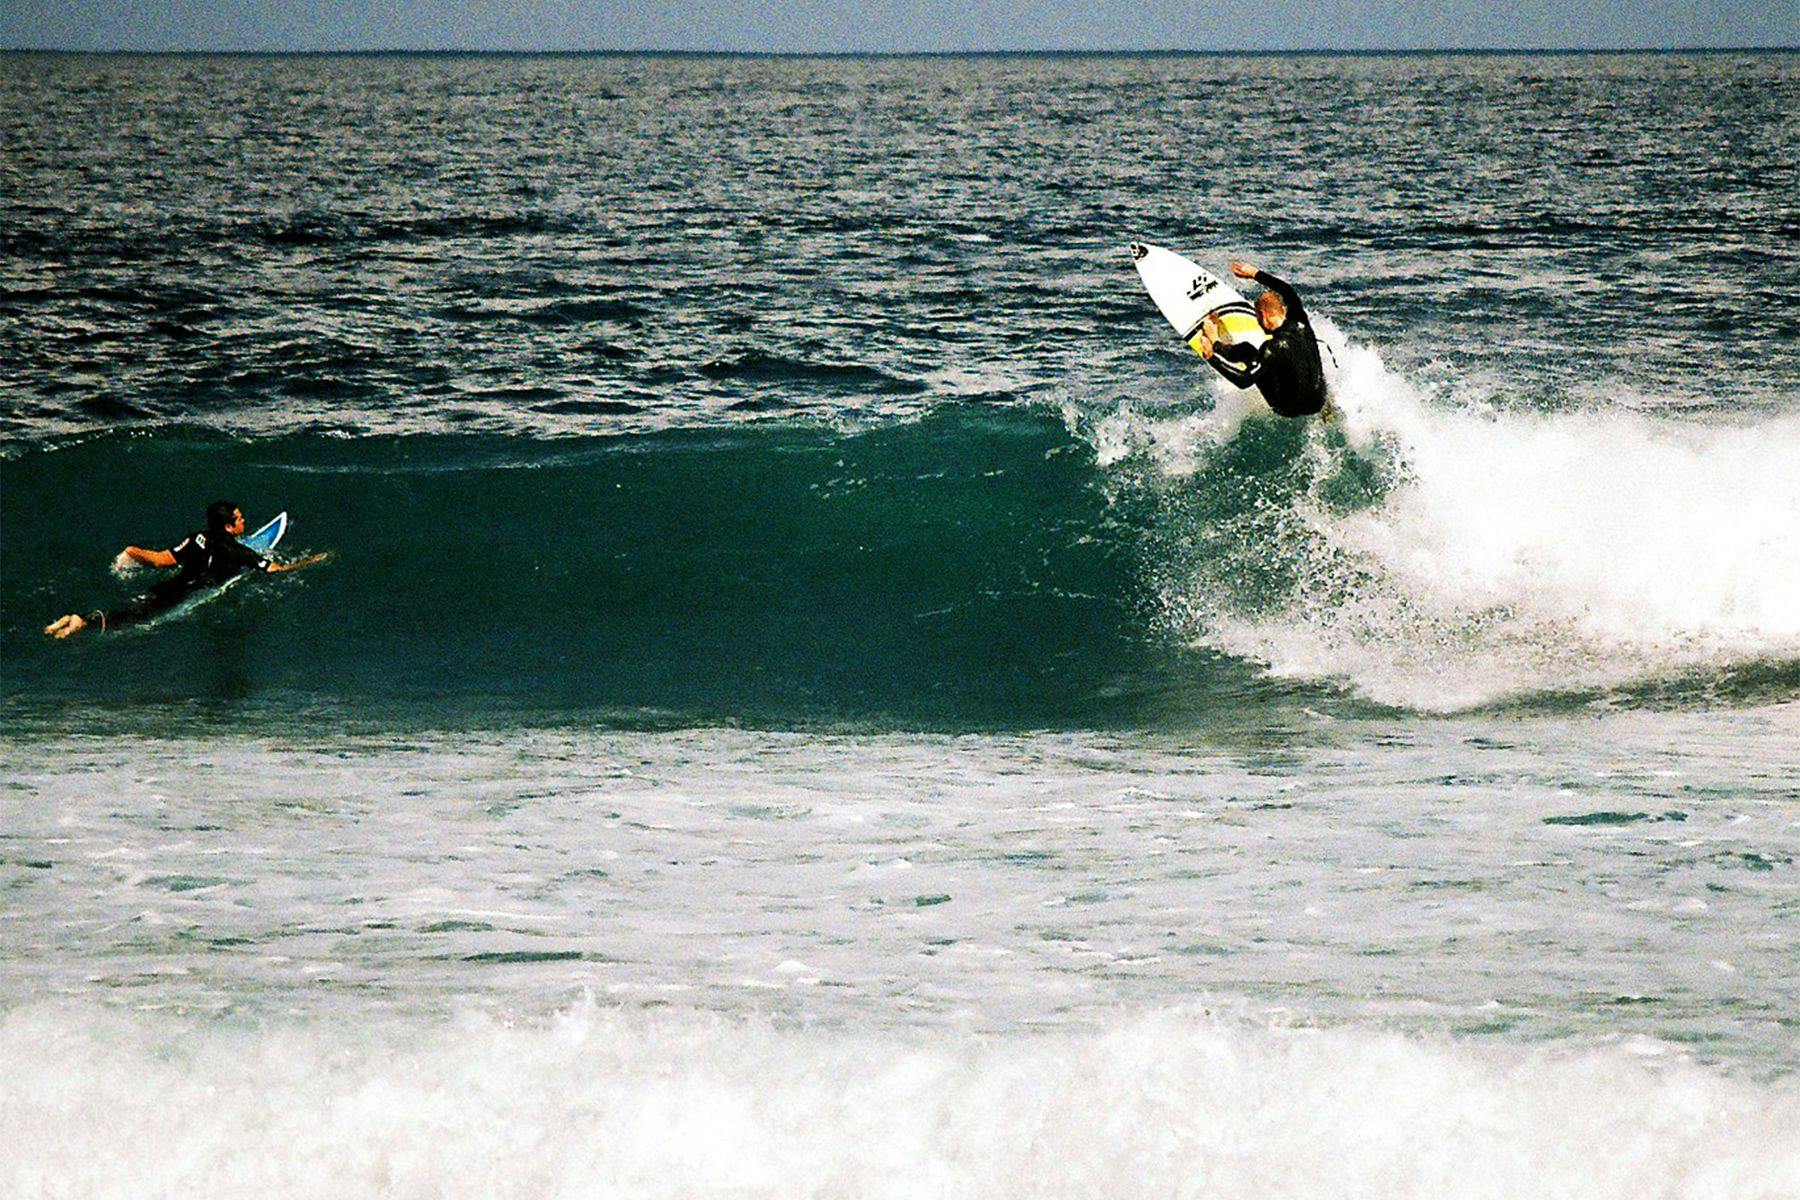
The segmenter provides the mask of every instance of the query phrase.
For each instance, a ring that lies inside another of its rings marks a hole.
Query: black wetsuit
[[[1254,280],[1276,293],[1286,305],[1286,321],[1257,349],[1241,343],[1216,345],[1213,362],[1222,375],[1241,389],[1256,385],[1273,411],[1286,418],[1317,414],[1325,407],[1326,391],[1319,346],[1299,295],[1288,283],[1266,272],[1258,271]]]
[[[207,587],[218,586],[243,571],[268,571],[272,563],[225,532],[203,531],[191,534],[172,549],[180,573],[176,577],[159,582],[141,597],[115,610],[91,614],[89,619],[103,630],[145,621],[174,607],[193,593]]]

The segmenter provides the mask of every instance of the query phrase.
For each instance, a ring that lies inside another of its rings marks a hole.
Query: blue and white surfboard
[[[284,510],[262,527],[241,539],[241,543],[260,555],[267,556],[281,540],[285,533],[288,522],[288,515]]]

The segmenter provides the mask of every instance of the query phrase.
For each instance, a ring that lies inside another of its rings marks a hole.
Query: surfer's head
[[[237,503],[229,500],[218,500],[209,505],[206,511],[208,531],[235,536],[243,532],[245,525],[244,517]]]
[[[1282,325],[1286,319],[1287,313],[1285,303],[1275,291],[1264,291],[1257,297],[1255,305],[1259,321],[1265,331],[1272,333]]]

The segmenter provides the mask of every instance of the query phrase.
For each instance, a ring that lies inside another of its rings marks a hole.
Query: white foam
[[[1202,605],[1205,640],[1230,652],[1260,659],[1282,676],[1346,679],[1373,699],[1427,708],[1454,708],[1531,691],[1620,684],[1697,668],[1800,657],[1800,416],[1738,424],[1712,419],[1659,417],[1624,408],[1557,414],[1517,413],[1428,399],[1385,368],[1375,350],[1347,345],[1321,321],[1338,350],[1336,393],[1344,435],[1360,454],[1380,447],[1399,467],[1401,480],[1374,509],[1342,516],[1314,497],[1297,514],[1314,536],[1298,562],[1300,584],[1287,606],[1249,618]],[[1165,471],[1186,472],[1206,445],[1177,426],[1144,431]]]
[[[1139,454],[1147,454],[1163,474],[1180,477],[1192,474],[1203,454],[1229,441],[1245,419],[1258,414],[1262,404],[1249,393],[1235,391],[1220,395],[1213,409],[1171,418],[1153,418],[1127,406],[1101,418],[1087,433],[1095,447],[1097,464],[1106,468]],[[1079,427],[1079,421],[1071,420],[1071,429]]]
[[[1190,1009],[1121,1020],[1095,1033],[930,1039],[787,1030],[687,1015],[623,1013],[584,1004],[549,1024],[515,1027],[485,1019],[435,1026],[298,1025],[248,1031],[160,1016],[41,1006],[11,1013],[0,1027],[0,1188],[14,1196],[407,1197],[1087,1197],[1102,1196],[1347,1197],[1775,1198],[1800,1194],[1800,1094],[1789,1084],[1742,1081],[1677,1061],[1653,1043],[1566,1055],[1351,1030],[1291,1030],[1217,1019]]]

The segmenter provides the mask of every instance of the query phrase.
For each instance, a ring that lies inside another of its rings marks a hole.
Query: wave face
[[[38,516],[83,497],[78,539],[47,519],[7,522],[8,693],[29,702],[313,699],[582,714],[605,721],[869,722],[915,727],[1141,726],[1219,722],[1229,708],[1365,702],[1439,711],[1518,701],[1792,695],[1800,668],[1800,421],[1717,426],[1628,415],[1521,415],[1429,402],[1365,349],[1346,348],[1336,428],[1251,417],[1233,396],[1197,416],[1154,420],[1125,409],[1097,416],[984,406],[942,408],[923,419],[854,432],[781,424],[554,441],[467,437],[345,439],[306,434],[254,443],[177,431],[96,439],[26,455],[8,465],[8,506]],[[194,476],[259,519],[281,507],[295,516],[289,549],[329,548],[335,560],[306,574],[260,581],[144,631],[49,646],[33,630],[59,610],[115,603],[143,585],[96,570],[123,544],[172,542],[191,526]]]
[[[869,722],[907,727],[1182,726],[1371,703],[1434,711],[1519,703],[1789,699],[1800,689],[1798,347],[1791,307],[1796,73],[1792,54],[1211,59],[1203,56],[820,60],[611,57],[169,59],[17,56],[0,84],[0,126],[23,182],[0,207],[0,469],[5,469],[3,694],[19,703],[420,705],[446,715],[552,710],[605,721]],[[1243,420],[1143,297],[1122,247],[1140,235],[1217,264],[1241,252],[1281,272],[1345,329],[1340,430]],[[56,612],[129,595],[98,571],[123,543],[176,539],[219,494],[295,514],[295,540],[337,553],[329,568],[234,595],[144,638],[49,648],[32,632]],[[1207,104],[1240,113],[1241,142],[1289,147],[1281,156],[1169,133],[1204,122]]]
[[[953,725],[1135,722],[1157,707],[1205,711],[1205,691],[1244,685],[1250,669],[1181,670],[1205,658],[1160,637],[1142,607],[1140,539],[1111,503],[1087,448],[1050,415],[975,409],[852,435],[793,425],[554,442],[469,438],[336,439],[305,436],[251,443],[179,433],[101,439],[26,456],[7,465],[8,508],[50,515],[81,495],[78,536],[50,520],[8,521],[5,531],[8,691],[39,700],[311,697],[609,712],[624,720],[878,720]],[[255,521],[282,507],[294,516],[286,551],[329,548],[335,559],[304,574],[255,581],[152,629],[49,645],[33,628],[60,610],[117,601],[142,583],[109,581],[98,569],[124,544],[170,544],[193,525],[193,480],[239,501]]]
[[[1281,1030],[1223,1022],[1189,1010],[1158,1014],[1087,1034],[934,1042],[777,1029],[673,1014],[624,1016],[582,1004],[549,1027],[513,1028],[482,1019],[434,1030],[299,1026],[254,1031],[41,1006],[9,1014],[0,1025],[0,1057],[8,1076],[1,1176],[16,1194],[118,1195],[181,1192],[260,1196],[485,1194],[500,1197],[603,1192],[645,1197],[1225,1195],[1247,1197],[1507,1197],[1542,1193],[1591,1200],[1653,1195],[1771,1200],[1800,1190],[1800,1099],[1791,1087],[1734,1081],[1700,1069],[1660,1064],[1625,1049],[1566,1056],[1504,1052],[1355,1031]]]

